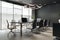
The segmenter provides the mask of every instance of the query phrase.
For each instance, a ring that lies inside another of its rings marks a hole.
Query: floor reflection
[[[9,32],[7,35],[8,40],[15,40],[16,36],[17,35],[13,32]]]
[[[41,32],[41,34],[37,34],[33,33],[32,32],[28,30],[29,31],[25,32],[26,30],[24,28],[23,33],[22,37],[21,38],[20,33],[17,29],[17,31],[10,32],[9,30],[0,30],[0,40],[53,40],[52,32],[51,31],[53,30],[49,30],[45,32]]]

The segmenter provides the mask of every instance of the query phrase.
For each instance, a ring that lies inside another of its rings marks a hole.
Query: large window
[[[6,20],[9,20],[9,23],[11,21],[13,16],[12,17],[13,11],[13,4],[4,2],[2,2],[2,29],[6,29],[7,28],[7,24]]]
[[[13,18],[14,17],[14,20],[17,21],[21,20],[21,15],[24,17],[26,17],[30,19],[31,19],[32,11],[32,9],[30,8],[26,8],[23,6],[18,5],[6,2],[3,2],[2,0],[2,29],[7,29],[7,25],[6,21],[7,19],[10,23]],[[14,16],[13,16],[13,15],[14,15]]]
[[[14,6],[14,18],[16,21],[21,20],[21,16],[23,12],[23,6],[15,5]]]

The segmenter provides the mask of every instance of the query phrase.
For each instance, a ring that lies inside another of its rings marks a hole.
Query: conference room
[[[60,30],[59,32],[60,28],[59,30],[60,26],[59,28],[60,24],[60,10],[59,12],[60,8],[60,1],[58,0],[1,0],[0,3],[0,40],[59,40],[60,38]]]

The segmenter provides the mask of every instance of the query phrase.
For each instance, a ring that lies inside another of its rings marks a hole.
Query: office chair
[[[9,24],[8,20],[6,20],[7,22],[7,27],[10,31],[11,33],[13,29],[16,29],[16,26],[14,25],[9,25],[12,23]]]

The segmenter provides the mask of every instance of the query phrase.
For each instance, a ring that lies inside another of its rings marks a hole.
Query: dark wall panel
[[[55,4],[53,5],[48,5],[44,7],[43,6],[40,10],[39,8],[37,12],[37,17],[42,17],[43,19],[47,19],[51,21],[53,23],[57,23],[59,18],[60,18],[60,4]]]

